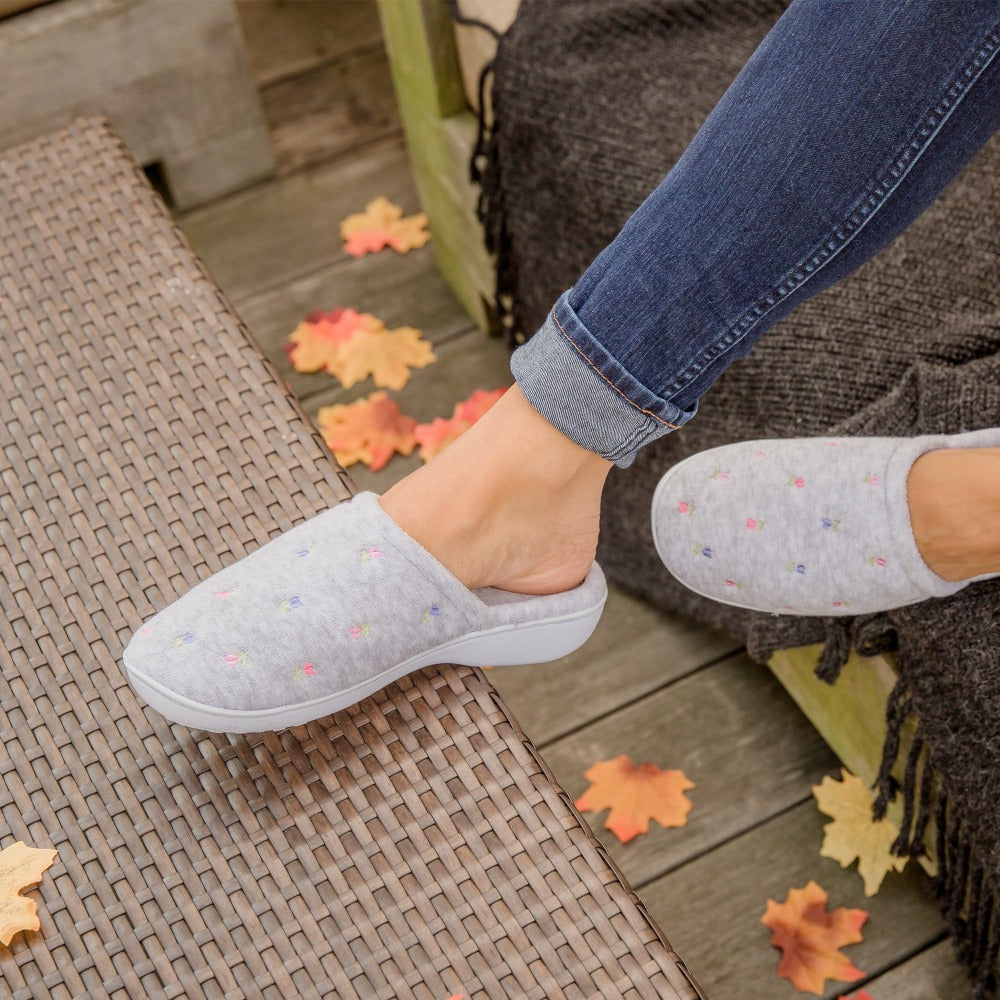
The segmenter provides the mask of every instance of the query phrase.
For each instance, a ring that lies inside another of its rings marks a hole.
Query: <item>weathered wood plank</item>
[[[434,267],[429,247],[403,255],[390,251],[355,259],[340,259],[281,288],[242,298],[236,303],[238,311],[297,398],[304,399],[318,393],[326,393],[335,388],[334,380],[326,373],[301,374],[293,370],[284,349],[288,336],[301,320],[316,309],[328,310],[338,307],[348,307],[374,314],[390,328],[410,326],[420,329],[427,340],[437,344],[469,329],[470,320]],[[508,353],[494,340],[496,358],[503,357],[505,366]],[[486,339],[480,332],[477,341]]]
[[[873,980],[866,988],[875,1000],[957,1000],[972,997],[972,989],[967,970],[959,964],[955,957],[953,943],[949,940],[945,940],[922,951],[905,962]]]
[[[384,49],[379,46],[352,54],[266,88],[262,93],[263,107],[279,172],[284,173],[319,163],[374,141],[401,134],[402,128]]]
[[[489,677],[534,743],[543,749],[551,742],[710,663],[739,649],[738,644],[720,633],[693,624],[677,616],[668,615],[611,584],[607,604],[600,623],[592,638],[579,650],[555,662],[491,670]]]
[[[865,898],[860,876],[819,855],[825,818],[809,800],[641,888],[640,895],[711,1000],[797,1000],[803,995],[775,973],[780,954],[769,946],[769,931],[760,924],[769,897],[782,902],[791,888],[800,888],[813,878],[830,894],[830,906],[858,907],[870,912],[863,942],[844,950],[858,968],[872,975],[895,966],[909,954],[939,939],[945,927],[924,885],[925,875],[913,864],[902,873],[890,873],[877,896]],[[829,1000],[854,992],[854,987],[830,984],[824,995]],[[873,998],[885,1000],[881,993],[872,991]],[[955,1000],[962,994],[943,994]]]
[[[265,184],[179,217],[178,222],[222,289],[237,305],[250,295],[283,286],[334,261],[349,259],[343,251],[338,225],[345,216],[362,209],[367,202],[380,194],[401,205],[407,215],[420,209],[402,142],[393,139],[326,166]]]
[[[648,833],[623,846],[603,825],[607,814],[585,816],[632,884],[639,886],[811,796],[810,788],[836,767],[836,759],[767,670],[740,653],[682,679],[546,747],[542,754],[573,799],[588,787],[583,773],[595,762],[627,753],[636,763],[650,761],[664,768],[681,768],[697,786],[689,795],[693,805],[686,827],[666,830],[653,823]]]
[[[373,0],[337,0],[333,2],[316,2],[312,0],[238,0],[237,9],[255,82],[261,88],[363,49],[379,45],[381,37],[377,11]]]

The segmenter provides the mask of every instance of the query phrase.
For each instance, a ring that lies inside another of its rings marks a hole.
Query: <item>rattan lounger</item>
[[[283,734],[231,739],[169,726],[134,698],[119,662],[123,643],[144,618],[209,573],[306,517],[349,496],[352,488],[187,245],[122,145],[103,122],[90,120],[0,155],[0,387],[4,413],[0,426],[0,778],[0,848],[19,839],[60,852],[37,890],[42,931],[17,935],[0,957],[4,995],[24,1000],[48,997],[409,998],[700,997],[668,943],[589,831],[481,672],[446,666],[427,670],[334,717]]]

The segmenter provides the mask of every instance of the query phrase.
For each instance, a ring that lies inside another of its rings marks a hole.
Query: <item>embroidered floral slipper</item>
[[[826,617],[872,613],[954,594],[972,581],[948,582],[937,575],[923,562],[912,533],[906,490],[909,469],[921,454],[936,449],[985,447],[1000,445],[1000,428],[950,436],[907,438],[830,438],[750,441],[716,448],[692,456],[670,469],[660,480],[651,503],[654,544],[667,569],[687,588],[716,601],[757,611]]]
[[[124,665],[133,688],[149,705],[174,722],[209,731],[237,733],[270,731],[301,724],[347,707],[413,670],[441,662],[477,666],[543,662],[568,654],[586,641],[599,620],[608,593],[603,573],[595,562],[584,581],[573,590],[546,596],[523,595],[490,588],[469,590],[383,511],[375,493],[365,492],[303,523],[200,584],[138,629],[124,652]]]

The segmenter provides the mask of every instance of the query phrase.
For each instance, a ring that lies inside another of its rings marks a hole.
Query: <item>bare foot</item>
[[[907,484],[907,492],[914,535],[919,551],[929,567],[945,580],[958,581],[990,573],[1000,573],[1000,448],[946,449],[925,453],[912,465]]]
[[[390,488],[379,500],[386,513],[469,588],[492,587],[527,594],[549,594],[571,589],[583,581],[594,559],[598,540],[601,492],[612,463],[574,443],[543,418],[513,385],[478,422],[437,457]]]

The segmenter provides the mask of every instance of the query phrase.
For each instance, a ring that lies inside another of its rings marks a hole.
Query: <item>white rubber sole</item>
[[[423,652],[347,689],[310,701],[266,710],[242,711],[215,707],[194,701],[172,691],[155,680],[125,665],[128,678],[135,692],[151,707],[171,721],[205,731],[223,733],[252,733],[276,731],[313,721],[351,706],[396,680],[416,670],[433,664],[452,663],[476,667],[548,662],[569,654],[585,643],[598,624],[606,601],[606,593],[598,604],[574,613],[527,624],[505,626],[470,634]]]

